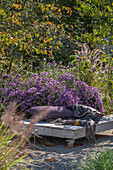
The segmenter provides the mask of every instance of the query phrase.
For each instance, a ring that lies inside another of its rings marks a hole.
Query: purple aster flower
[[[88,70],[89,73],[91,73],[91,70]]]
[[[98,68],[94,67],[93,71],[94,73],[97,69]]]
[[[2,80],[4,80],[10,77],[9,76],[8,74],[4,74],[2,78],[4,79]]]

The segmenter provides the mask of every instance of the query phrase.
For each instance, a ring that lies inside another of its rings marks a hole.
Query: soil
[[[113,129],[108,131],[107,131],[96,135],[96,142],[92,141],[88,142],[86,138],[83,138],[75,140],[74,147],[72,148],[67,148],[67,143],[66,139],[57,138],[51,137],[35,137],[35,141],[34,143],[33,137],[31,140],[34,145],[33,147],[32,145],[30,157],[33,159],[34,159],[34,165],[37,167],[29,166],[28,169],[32,168],[30,169],[35,170],[52,170],[50,169],[57,170],[78,170],[77,165],[77,163],[80,163],[81,161],[85,161],[87,157],[89,154],[94,155],[98,152],[104,149],[104,148],[108,148],[113,150]],[[47,144],[50,145],[52,144],[52,146],[46,146]]]

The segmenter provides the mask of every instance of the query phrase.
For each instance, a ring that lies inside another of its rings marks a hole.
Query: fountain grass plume
[[[31,150],[29,150],[32,144],[31,144],[30,140],[29,140],[32,133],[33,128],[38,119],[38,117],[35,117],[35,119],[31,120],[30,125],[26,126],[28,127],[26,129],[23,122],[24,116],[24,114],[20,115],[22,116],[16,114],[16,103],[14,102],[8,105],[5,112],[2,116],[0,122],[0,161],[0,168],[4,170],[13,169],[15,166],[20,168],[21,169],[22,169],[26,167],[26,163],[25,163],[29,156],[30,153],[31,155]],[[30,159],[29,157],[30,163],[31,165],[33,161],[31,158]],[[27,163],[28,166],[30,164],[28,163]]]

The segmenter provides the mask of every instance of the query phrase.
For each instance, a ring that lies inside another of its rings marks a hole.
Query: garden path
[[[113,149],[113,129],[108,131],[107,131],[96,135],[96,143],[95,143],[92,141],[88,143],[88,141],[84,138],[78,139],[75,141],[74,148],[67,148],[67,143],[65,139],[58,138],[52,137],[45,137],[37,138],[35,142],[36,142],[34,147],[31,148],[31,151],[35,151],[33,152],[35,153],[32,152],[32,158],[39,161],[39,164],[36,163],[36,167],[31,169],[34,170],[51,170],[49,169],[58,170],[73,170],[75,167],[75,170],[77,170],[77,163],[81,163],[79,162],[82,161],[86,160],[87,155],[89,154],[93,155],[98,152],[102,150],[104,148],[108,148]],[[52,146],[46,146],[45,144],[46,142],[50,142],[54,145]]]

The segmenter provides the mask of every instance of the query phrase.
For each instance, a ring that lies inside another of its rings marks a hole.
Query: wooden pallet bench
[[[40,135],[56,137],[64,138],[73,140],[78,139],[84,137],[85,137],[85,128],[84,126],[80,126],[64,125],[58,125],[42,122],[40,123],[36,123],[34,127],[33,132],[38,135]],[[113,129],[113,115],[109,115],[107,116],[103,116],[100,120],[98,124],[96,126],[96,133],[98,133],[112,129]],[[24,121],[25,126],[29,125],[30,124],[30,120],[25,120],[27,121]]]

